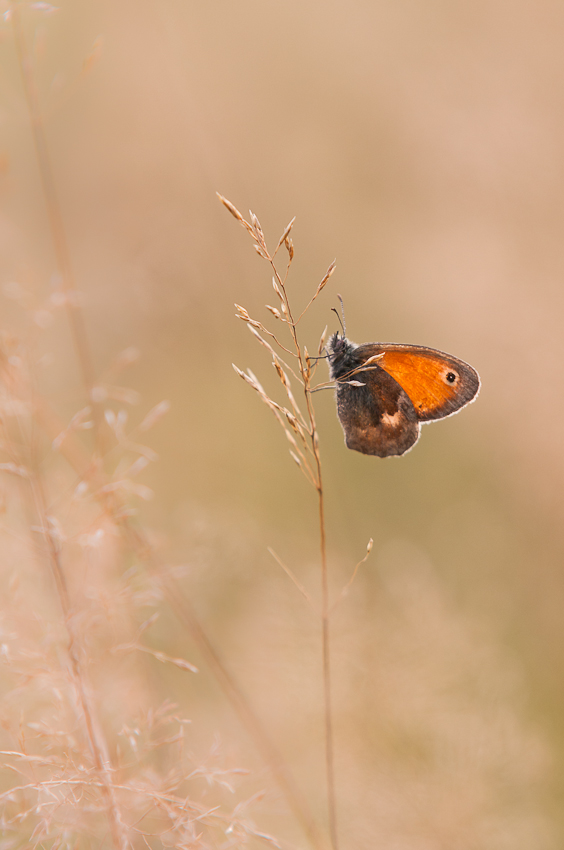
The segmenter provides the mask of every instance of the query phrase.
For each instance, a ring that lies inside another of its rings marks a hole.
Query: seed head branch
[[[283,233],[273,254],[269,253],[261,226],[256,216],[251,213],[251,222],[246,222],[236,208],[223,197],[218,197],[236,219],[247,229],[254,241],[256,252],[270,264],[272,271],[272,285],[280,303],[280,308],[268,308],[275,318],[284,321],[288,327],[303,389],[305,404],[305,414],[302,418],[305,426],[305,433],[297,418],[268,398],[258,383],[253,381],[250,372],[246,374],[236,369],[240,376],[252,385],[280,419],[283,414],[296,435],[303,441],[307,435],[313,462],[311,481],[318,494],[322,604],[321,621],[322,661],[324,695],[325,749],[329,827],[332,849],[338,850],[334,770],[331,691],[331,668],[329,634],[329,601],[324,502],[321,461],[318,435],[312,398],[311,378],[315,370],[305,348],[298,337],[297,325],[327,284],[335,268],[335,261],[331,264],[306,306],[295,321],[286,285],[294,253],[294,246],[289,235],[294,223],[294,218]],[[274,364],[295,412],[297,407],[289,386],[289,382],[279,361],[274,357]],[[283,243],[286,248],[289,260],[283,277],[275,264],[276,254]],[[257,330],[265,331],[241,308],[239,316]],[[296,452],[291,452],[294,461],[305,471],[302,460]],[[324,346],[325,329],[319,344],[319,356]]]

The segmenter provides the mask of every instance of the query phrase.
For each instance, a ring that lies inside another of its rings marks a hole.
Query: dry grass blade
[[[264,258],[268,260],[271,260],[267,247],[263,231],[257,216],[249,210],[250,215],[252,231],[258,244],[255,247]]]
[[[288,414],[292,417],[292,414],[268,396],[264,389],[254,374],[250,369],[246,373],[241,370],[234,364],[232,364],[234,371],[257,392],[265,404],[271,409],[282,426],[286,428],[282,417]]]
[[[169,400],[163,400],[150,410],[139,425],[136,430],[143,432],[147,431],[152,428],[155,424],[169,412],[171,406]]]
[[[382,359],[386,356],[384,351],[383,353],[373,355],[369,358],[363,363],[362,367],[359,367],[359,370],[365,369],[372,364],[377,365],[378,361]]]
[[[336,259],[330,265],[327,270],[327,271],[318,286],[314,294],[306,306],[302,311],[297,320],[296,319],[296,324],[300,321],[303,316],[325,287],[336,268]]]
[[[284,428],[286,436],[288,440],[295,450],[299,457],[303,459],[303,456],[292,433],[286,428]]]
[[[137,651],[145,653],[152,656],[161,663],[169,663],[180,669],[194,673],[198,673],[199,669],[194,665],[184,659],[173,657],[161,651],[155,650],[136,642],[132,642],[127,644],[121,644],[113,649],[114,653]]]
[[[261,330],[266,333],[269,333],[262,323],[260,321],[252,319],[249,314],[237,305],[235,305],[239,311],[236,315],[236,317],[254,327]]]
[[[345,383],[353,385],[364,385],[350,380],[352,376],[359,374],[365,371],[375,370],[379,368],[377,361],[385,357],[385,352],[383,353],[372,356],[361,365],[351,370],[342,376],[336,379],[336,383]]]
[[[281,315],[280,311],[276,308],[270,305],[266,304],[266,309],[270,311],[274,317],[281,321],[285,321]]]
[[[244,218],[237,208],[226,198],[219,193],[216,192],[217,197],[226,208],[240,223],[249,233],[256,242],[257,238],[253,227]]]
[[[232,363],[232,366],[234,370],[242,379],[248,383],[258,392],[262,394],[264,392],[259,384],[253,378],[238,367]]]
[[[310,388],[309,392],[312,394],[319,391],[327,389],[336,389],[336,381],[327,381],[320,384],[315,385],[314,387]]]
[[[242,215],[234,205],[226,198],[217,192],[215,193],[221,202],[232,215],[240,222],[244,222],[244,219]]]
[[[279,298],[282,302],[284,301],[284,297],[282,292],[279,286],[275,276],[273,276],[272,279],[272,285],[275,292]]]
[[[300,424],[297,418],[288,410],[285,407],[283,410],[287,420],[292,428],[300,437],[305,447],[307,447],[308,443],[306,437]]]
[[[336,268],[336,260],[334,260],[328,268],[326,273],[319,284],[315,293],[312,300],[314,300],[319,295],[326,285],[334,272]]]
[[[311,378],[312,374],[312,363],[307,346],[304,345],[304,361],[306,376],[307,381],[309,382]]]
[[[286,421],[295,433],[299,436],[304,448],[308,452],[312,452],[307,439],[299,422],[292,412],[280,405],[268,396],[264,389],[254,374],[249,370],[245,373],[232,363],[234,371],[244,380],[257,392],[261,399],[270,409],[285,432],[287,437],[299,455],[301,461],[298,465],[311,483],[315,486],[315,477],[306,459],[299,450],[295,440],[286,426]]]
[[[264,389],[254,374],[250,369],[245,373],[233,364],[234,371],[257,392],[262,400],[270,409],[285,432],[288,439],[294,448],[299,460],[293,454],[294,459],[309,482],[315,487],[317,486],[316,478],[305,456],[300,452],[293,436],[286,426],[286,421],[299,437],[306,452],[311,454],[311,448],[299,422],[292,412],[280,405],[268,396]]]
[[[281,358],[276,353],[272,347],[258,332],[251,324],[247,324],[248,329],[255,337],[269,352],[273,358],[277,358],[292,374],[303,386],[303,381],[289,365]],[[276,343],[281,349],[282,347],[277,339],[273,334],[270,334]],[[287,353],[293,354],[293,352],[289,352]]]
[[[320,357],[325,346],[326,336],[327,336],[328,326],[326,325],[321,335],[318,346],[317,351],[317,355]]]
[[[235,305],[239,312],[235,316],[245,322],[250,329],[260,330],[263,333],[273,339],[280,349],[291,356],[296,357],[296,354],[282,344],[275,334],[268,330],[260,321],[252,319],[246,310],[238,305]]]
[[[295,414],[300,420],[304,428],[310,433],[308,426],[302,413],[293,395],[290,382],[277,356],[273,352],[273,365],[290,401]],[[299,381],[301,382],[303,387],[303,381]]]
[[[360,566],[366,562],[373,548],[373,540],[371,537],[368,543],[365,556],[357,563],[349,580],[342,589],[338,597],[329,611],[332,613],[340,602],[348,592],[355,579]]]
[[[270,257],[267,251],[260,244],[256,244],[254,247],[256,252],[264,259],[266,260],[270,260]]]
[[[278,564],[288,576],[294,584],[310,605],[313,604],[311,599],[304,586],[299,581],[292,571],[283,562],[272,548],[267,547],[267,551],[271,554]]]
[[[281,236],[273,254],[273,258],[275,257],[279,249],[283,243],[285,243],[288,237],[296,219],[296,216],[294,216],[289,223]]]

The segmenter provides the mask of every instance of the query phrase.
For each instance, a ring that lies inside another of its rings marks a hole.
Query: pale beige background
[[[218,203],[215,191],[258,215],[271,245],[295,214],[292,298],[304,304],[334,257],[339,268],[303,326],[310,351],[326,323],[335,331],[336,292],[343,293],[351,339],[411,342],[441,348],[473,363],[484,381],[478,402],[453,419],[424,428],[420,445],[402,460],[377,461],[345,450],[330,393],[315,396],[327,492],[332,587],[341,586],[372,536],[375,550],[336,617],[334,635],[338,790],[344,848],[556,848],[561,846],[564,779],[563,363],[564,7],[551,1],[277,2],[270,0],[62,2],[54,15],[29,18],[54,164],[96,366],[102,372],[122,348],[137,346],[142,358],[123,379],[143,397],[129,414],[135,422],[163,397],[171,400],[171,412],[149,438],[161,459],[139,478],[156,492],[140,513],[173,562],[187,565],[186,586],[211,633],[282,745],[315,806],[323,806],[318,628],[306,605],[265,551],[270,544],[317,595],[315,499],[291,461],[276,422],[230,368],[249,366],[275,392],[271,365],[234,314],[233,301],[265,321],[264,302],[273,303],[269,269],[255,254],[245,233]],[[3,25],[0,113],[4,167],[0,227],[0,283],[19,282],[33,292],[39,306],[49,295],[54,267],[10,29]],[[158,671],[160,689],[179,700],[193,723],[195,749],[220,733],[232,762],[255,769],[257,786],[270,782],[204,669],[196,683]],[[37,344],[54,359],[43,371],[42,387],[66,420],[84,403],[64,314],[58,313]],[[161,616],[155,641],[168,652],[199,661],[186,636]],[[283,838],[294,838],[274,792],[257,820]],[[17,302],[3,299],[2,326],[17,333],[24,320]],[[95,42],[97,60],[85,76],[80,71]]]

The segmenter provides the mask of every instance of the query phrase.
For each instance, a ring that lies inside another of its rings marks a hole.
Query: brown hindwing
[[[337,386],[337,412],[345,434],[345,441],[348,448],[367,454],[382,457],[402,455],[415,444],[419,436],[420,428],[417,414],[408,396],[396,380],[377,365],[354,376],[355,381],[362,382],[365,386],[352,386],[345,382],[339,382]]]

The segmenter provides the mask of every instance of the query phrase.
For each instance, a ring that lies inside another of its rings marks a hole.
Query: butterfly
[[[402,455],[414,446],[419,437],[422,423],[438,420],[456,413],[476,398],[480,388],[480,376],[470,365],[459,359],[436,349],[406,344],[368,343],[357,345],[346,339],[344,324],[342,334],[336,333],[329,340],[327,353],[332,381],[336,382],[337,413],[343,429],[347,447],[365,454],[383,457]]]

